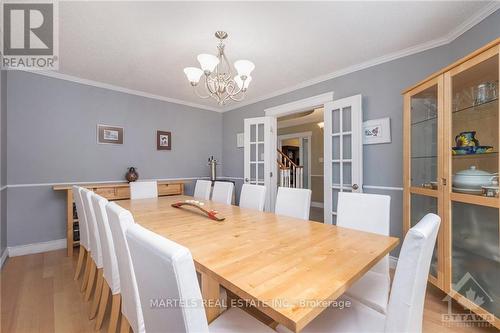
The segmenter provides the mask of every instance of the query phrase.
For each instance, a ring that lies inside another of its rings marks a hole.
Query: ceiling
[[[319,108],[314,110],[299,113],[277,118],[277,124],[278,128],[284,128],[302,125],[305,124],[323,122],[324,118],[324,108]]]
[[[220,110],[213,100],[202,100],[194,95],[183,73],[183,67],[197,66],[196,54],[216,51],[216,40],[212,35],[217,30],[226,30],[229,34],[225,49],[231,61],[243,58],[253,61],[256,66],[245,104],[318,82],[354,69],[364,67],[415,51],[443,44],[450,41],[471,26],[499,7],[499,3],[475,1],[451,2],[221,2],[165,2],[101,1],[79,2],[60,2],[59,13],[59,74],[52,75],[69,78],[73,77],[90,84],[102,85],[152,97],[198,106],[211,110]],[[224,110],[239,107],[243,103],[227,105]]]

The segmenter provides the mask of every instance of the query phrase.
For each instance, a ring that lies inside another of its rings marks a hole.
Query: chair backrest
[[[385,332],[391,333],[400,332],[421,332],[422,328],[423,312],[426,289],[431,260],[440,224],[440,217],[434,214],[427,214],[412,228],[408,231],[403,242],[394,278],[389,302],[385,326]]]
[[[310,207],[311,197],[311,190],[307,189],[290,188],[284,187],[279,187],[276,200],[275,214],[298,218],[305,220],[309,220]]]
[[[90,250],[90,246],[88,226],[85,210],[83,204],[81,193],[81,187],[73,186],[72,191],[77,211],[79,227],[80,240],[80,244],[88,251]]]
[[[119,274],[116,256],[112,237],[106,210],[106,205],[108,204],[108,200],[99,195],[95,194],[92,197],[92,204],[96,218],[99,234],[101,246],[103,262],[103,275],[110,288],[113,295],[120,293],[120,287]]]
[[[200,199],[204,200],[208,200],[210,199],[211,185],[211,181],[203,180],[197,180],[195,186],[194,197]]]
[[[128,228],[134,225],[135,223],[131,213],[113,202],[109,202],[105,209],[107,213],[118,265],[120,284],[120,290],[122,301],[122,314],[126,317],[134,332],[135,333],[141,333],[145,332],[144,323],[140,301],[129,249],[125,234]]]
[[[339,226],[389,236],[390,230],[390,203],[391,197],[384,195],[368,194],[358,193],[340,192],[338,197],[337,214],[337,221],[336,225]],[[386,256],[374,266],[371,270],[377,272],[389,275],[389,271],[390,265],[388,256]]]
[[[212,200],[218,202],[226,204],[231,205],[232,201],[233,192],[234,188],[234,184],[231,182],[221,182],[217,181],[214,183],[214,187],[212,193]]]
[[[130,193],[131,199],[141,199],[154,198],[158,197],[158,190],[157,181],[139,181],[137,182],[132,182],[129,184],[130,188]]]
[[[261,185],[247,184],[243,184],[240,196],[239,206],[243,208],[255,209],[263,212],[265,203],[266,195],[266,187]]]
[[[97,228],[97,224],[95,215],[91,199],[94,193],[88,189],[82,188],[81,193],[83,204],[84,209],[86,214],[89,236],[90,246],[91,252],[91,256],[95,263],[98,269],[103,267],[102,253],[99,233]]]
[[[169,332],[208,332],[208,327],[197,277],[192,257],[188,249],[148,230],[138,225],[129,227],[126,233],[142,306],[145,327],[147,332],[165,332],[167,327]],[[168,306],[164,305],[171,301],[179,302]]]

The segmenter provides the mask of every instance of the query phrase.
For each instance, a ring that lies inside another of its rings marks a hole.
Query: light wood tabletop
[[[298,332],[324,310],[328,302],[338,298],[358,279],[382,258],[398,245],[399,239],[308,221],[206,201],[204,208],[217,210],[226,219],[221,222],[211,220],[195,210],[171,208],[172,203],[193,198],[185,196],[176,196],[151,199],[117,201],[119,205],[131,211],[136,222],[153,231],[190,249],[197,270],[201,275],[202,294],[205,299],[213,300],[219,297],[219,284],[241,298],[249,301],[265,314],[293,331]],[[220,309],[212,307],[206,309],[208,320],[213,320],[219,313]]]

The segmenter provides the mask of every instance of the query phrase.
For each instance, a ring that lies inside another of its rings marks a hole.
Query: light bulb
[[[235,75],[234,80],[241,90],[243,85],[243,90],[246,90],[248,87],[252,79],[252,77],[248,76],[244,82],[244,86],[243,83],[243,81],[240,76],[236,76]]]

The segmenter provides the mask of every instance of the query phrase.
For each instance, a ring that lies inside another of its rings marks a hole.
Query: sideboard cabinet
[[[72,257],[74,246],[79,246],[79,228],[78,217],[74,203],[72,189],[72,185],[60,185],[52,187],[55,191],[66,191],[67,209],[67,255]],[[130,199],[130,188],[128,183],[102,183],[100,184],[79,184],[79,186],[86,188],[102,196],[111,201]],[[184,181],[158,181],[158,196],[180,195],[184,194]]]
[[[406,90],[404,94],[404,229],[405,233],[426,214],[431,212],[439,215],[442,221],[430,268],[429,281],[464,306],[500,329],[500,243],[498,182],[500,142],[499,138],[500,118],[498,81],[500,69],[499,62],[500,38],[489,44]]]

